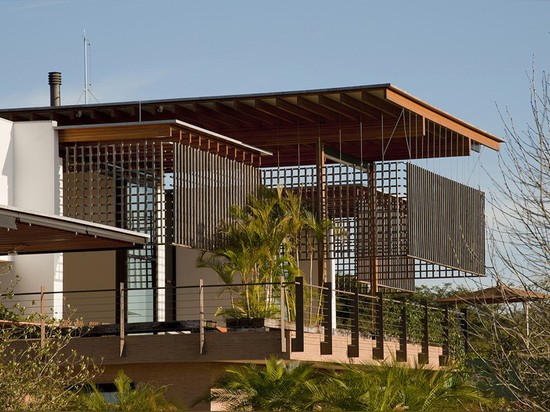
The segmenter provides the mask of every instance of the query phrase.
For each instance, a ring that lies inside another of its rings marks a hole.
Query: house
[[[382,292],[413,291],[416,279],[485,275],[484,193],[419,166],[417,160],[474,156],[481,146],[498,151],[502,140],[420,100],[390,84],[317,90],[84,105],[59,105],[60,73],[50,73],[52,102],[49,107],[0,109],[0,204],[34,210],[147,234],[150,241],[141,249],[64,253],[28,257],[15,248],[14,272],[21,276],[16,292],[34,292],[42,287],[55,293],[49,304],[57,317],[64,317],[68,302],[81,318],[116,336],[87,337],[74,341],[79,350],[103,360],[106,371],[102,379],[111,379],[121,367],[132,377],[171,384],[173,392],[187,403],[207,387],[228,362],[261,361],[272,352],[287,359],[322,361],[383,358],[392,351],[404,362],[420,355],[426,363],[448,355],[448,347],[434,347],[426,336],[418,346],[407,343],[406,331],[400,342],[384,341]],[[243,205],[260,186],[293,190],[319,217],[331,219],[346,237],[327,230],[312,250],[305,246],[299,251],[307,287],[318,289],[323,298],[315,298],[323,317],[316,330],[298,316],[285,324],[284,314],[277,324],[242,333],[229,333],[214,312],[229,299],[220,293],[223,286],[214,272],[194,267],[198,253],[218,246],[217,227],[233,204]],[[376,341],[359,332],[359,294],[372,304]],[[350,332],[337,333],[343,318]],[[344,317],[338,304],[350,303]],[[132,331],[156,334],[128,335]]]

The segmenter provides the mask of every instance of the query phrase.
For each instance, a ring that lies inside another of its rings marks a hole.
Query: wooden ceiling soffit
[[[179,104],[174,104],[174,113],[177,118],[182,120],[188,122],[199,125],[208,129],[221,129],[228,126],[227,125],[207,116],[200,116],[195,112],[191,109],[183,105]],[[199,118],[201,119],[199,122]]]
[[[296,103],[289,102],[289,101],[282,98],[276,97],[276,106],[283,110],[293,114],[310,122],[318,123],[321,117],[317,114],[301,107]]]
[[[313,113],[317,114],[320,118],[324,118],[333,121],[338,121],[339,117],[338,113],[331,110],[302,96],[297,96],[297,105]]]
[[[214,105],[215,110],[223,114],[232,118],[241,123],[244,123],[250,125],[260,126],[263,124],[257,118],[251,117],[245,112],[241,112],[230,106],[219,102],[215,102]]]
[[[342,116],[348,118],[352,120],[361,120],[361,113],[356,110],[355,109],[341,104],[337,101],[330,98],[326,96],[320,95],[319,98],[319,103],[325,107],[329,108],[337,113]]]
[[[231,126],[237,123],[242,126],[246,126],[246,123],[229,116],[223,114],[203,104],[193,103],[193,108],[195,112],[200,113],[212,119],[227,126]]]
[[[255,108],[259,110],[275,116],[281,119],[286,122],[294,125],[298,123],[299,117],[295,114],[286,111],[278,107],[273,103],[273,104],[261,99],[256,99],[254,102]]]
[[[390,89],[386,89],[386,99],[404,108],[420,115],[431,121],[481,144],[485,146],[498,151],[500,147],[501,140],[491,135],[465,123],[458,121],[435,111],[408,98]]]
[[[120,126],[90,127],[81,127],[61,129],[58,130],[59,142],[64,143],[95,142],[120,141],[142,139],[171,138],[171,129],[170,124],[166,124],[140,124]]]
[[[254,102],[252,102],[253,106],[240,101],[234,101],[234,108],[238,111],[246,114],[251,117],[253,117],[267,124],[276,125],[282,122],[286,122],[286,120],[276,116],[268,112],[260,110],[254,107]]]
[[[383,114],[394,117],[399,117],[402,111],[400,108],[377,97],[366,91],[361,93],[361,98],[363,102],[375,108],[383,113]]]
[[[377,120],[381,120],[381,114],[379,110],[375,109],[362,101],[355,98],[345,93],[341,93],[339,96],[339,101],[343,104],[348,106],[358,111],[366,117],[372,119]]]
[[[422,136],[423,129],[422,124],[413,124],[406,128],[402,127],[402,119],[396,127],[396,119],[390,118],[385,118],[383,128],[380,121],[367,120],[361,123],[348,121],[341,124],[326,124],[320,127],[316,124],[310,125],[272,127],[259,130],[252,128],[230,129],[223,130],[223,133],[230,135],[238,135],[239,138],[253,145],[260,146],[267,144],[273,144],[276,140],[281,145],[301,143],[314,143],[320,138],[324,141],[352,141],[359,142],[361,139],[366,140],[381,140],[382,133],[388,140],[391,134],[393,139],[401,139],[413,136]]]

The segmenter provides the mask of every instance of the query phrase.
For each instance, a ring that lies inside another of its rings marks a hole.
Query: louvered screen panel
[[[480,191],[423,169],[411,164],[407,164],[407,175],[408,225],[409,256],[433,263],[473,274],[485,275],[485,234],[484,193]]]

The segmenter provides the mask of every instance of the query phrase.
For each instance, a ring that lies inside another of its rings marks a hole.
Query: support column
[[[316,176],[317,174],[317,203],[316,208],[317,214],[317,218],[321,221],[325,220],[327,216],[326,203],[326,179],[325,164],[326,158],[324,148],[320,140],[317,145]],[[323,286],[324,282],[327,281],[326,277],[327,269],[326,254],[329,233],[325,233],[323,237],[318,239],[318,285]]]
[[[378,303],[376,307],[375,313],[376,315],[375,319],[376,327],[376,347],[373,348],[373,359],[382,360],[385,358],[384,351],[384,320],[383,311],[384,313],[383,304],[383,297],[382,293],[378,293]]]
[[[175,321],[177,316],[176,311],[176,255],[176,247],[173,246],[174,240],[174,200],[173,191],[169,190],[165,190],[165,206],[166,204],[165,217],[166,226],[165,239],[165,321]]]
[[[371,245],[366,249],[370,251],[369,256],[369,278],[372,295],[376,295],[379,291],[378,280],[378,269],[377,246],[377,232],[376,227],[377,221],[376,217],[377,207],[376,170],[376,166],[374,162],[370,162],[368,166],[368,185],[369,189],[368,202],[369,206],[368,225],[368,241]]]
[[[407,362],[408,355],[407,344],[408,331],[407,330],[407,303],[405,297],[401,301],[401,315],[399,345],[399,350],[396,351],[396,360],[399,362]]]
[[[353,304],[352,308],[353,310],[352,314],[351,337],[351,343],[348,347],[347,353],[349,358],[355,357],[359,357],[359,334],[360,330],[359,325],[360,321],[359,316],[359,294],[357,282],[355,282],[354,289]]]
[[[426,300],[423,304],[423,308],[424,316],[422,320],[423,335],[421,345],[422,348],[421,353],[418,354],[418,364],[429,364],[429,321],[428,304]]]
[[[445,305],[444,312],[444,317],[442,321],[443,333],[443,337],[442,354],[439,358],[439,362],[440,366],[445,366],[448,364],[449,358],[450,341],[449,326],[450,322],[449,321],[449,309],[448,305]]]
[[[296,317],[295,321],[296,325],[296,337],[291,340],[291,352],[304,352],[304,284],[303,277],[300,276],[295,278],[295,299]]]

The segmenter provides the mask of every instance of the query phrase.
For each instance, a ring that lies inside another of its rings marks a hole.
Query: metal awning
[[[0,206],[0,254],[7,254],[11,253],[26,254],[107,250],[138,248],[142,247],[149,241],[149,235],[141,233],[65,217],[21,210],[17,208],[8,206]]]

